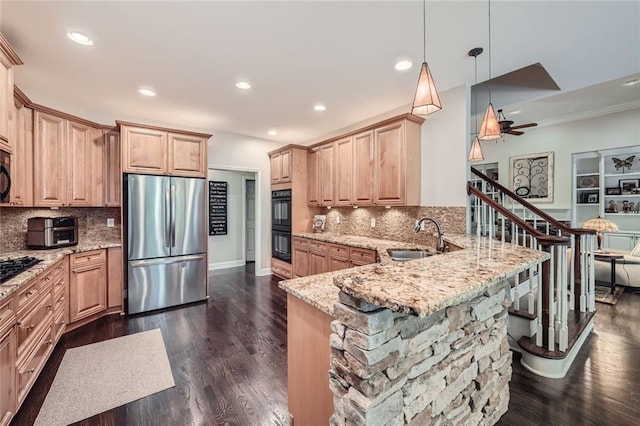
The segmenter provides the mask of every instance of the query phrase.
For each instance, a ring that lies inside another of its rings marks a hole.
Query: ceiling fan
[[[507,120],[505,116],[502,109],[498,109],[498,117],[500,128],[501,133],[519,136],[525,133],[517,129],[522,129],[530,127],[534,127],[537,126],[537,123],[529,123],[512,127],[512,123],[513,125],[515,121]]]

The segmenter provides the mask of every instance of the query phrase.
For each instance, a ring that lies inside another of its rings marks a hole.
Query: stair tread
[[[536,340],[536,335],[529,337],[523,336],[518,341],[518,345],[524,350],[532,354],[546,358],[553,359],[562,359],[566,358],[580,336],[582,332],[587,326],[595,314],[595,312],[589,312],[569,311],[567,324],[568,328],[568,346],[567,351],[563,352],[558,350],[558,343],[555,344],[556,350],[551,351],[546,348],[540,347],[535,344]]]

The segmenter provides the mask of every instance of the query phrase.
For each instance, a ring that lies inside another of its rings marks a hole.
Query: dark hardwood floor
[[[211,299],[207,302],[140,316],[106,318],[64,335],[12,424],[17,425],[32,425],[54,377],[66,349],[155,328],[161,328],[176,383],[175,387],[77,423],[85,425],[288,425],[286,370],[286,294],[277,287],[277,279],[269,277],[255,277],[250,266],[211,273]],[[586,343],[585,348],[564,379],[546,379],[535,376],[526,371],[515,359],[509,410],[500,421],[499,425],[636,425],[640,416],[640,324],[640,294],[624,293],[615,306],[598,304],[595,331]]]

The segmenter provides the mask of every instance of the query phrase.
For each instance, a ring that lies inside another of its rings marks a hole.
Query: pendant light
[[[412,114],[423,115],[428,115],[441,109],[441,102],[431,73],[426,60],[426,0],[423,0],[423,62],[420,73],[412,108]]]
[[[473,139],[468,159],[470,161],[480,161],[484,160],[484,157],[481,148],[480,142],[478,138],[477,113],[477,92],[474,97],[475,107],[474,106],[475,118],[474,120],[475,124],[475,135]],[[483,48],[478,47],[469,51],[468,55],[474,57],[475,71],[474,85],[477,84],[477,56],[483,52]]]
[[[488,3],[489,39],[489,104],[486,110],[478,137],[482,141],[499,139],[501,136],[500,126],[494,109],[491,100],[491,52],[491,5],[490,7],[491,0],[489,0]]]

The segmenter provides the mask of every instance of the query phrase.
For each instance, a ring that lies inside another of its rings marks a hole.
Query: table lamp
[[[602,249],[601,248],[602,238],[603,232],[618,232],[618,226],[614,223],[606,219],[602,218],[599,215],[597,218],[593,218],[587,221],[583,224],[583,228],[595,230],[597,234],[598,250]]]

